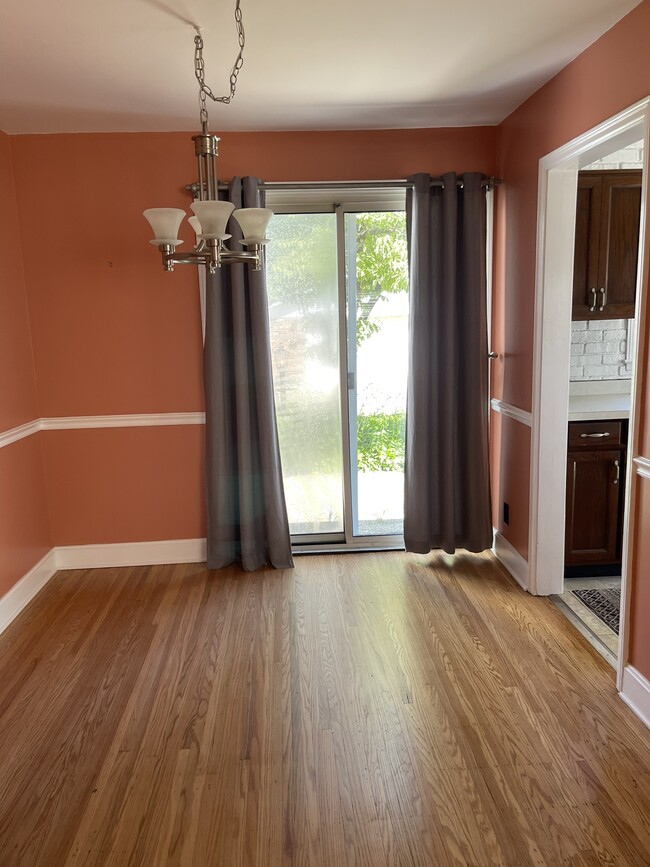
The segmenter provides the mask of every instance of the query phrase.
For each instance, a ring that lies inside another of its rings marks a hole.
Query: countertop
[[[630,394],[620,393],[613,394],[571,394],[569,400],[569,421],[586,421],[600,419],[629,419],[630,407]]]

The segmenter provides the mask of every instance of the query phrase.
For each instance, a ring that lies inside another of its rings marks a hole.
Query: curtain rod
[[[285,190],[297,190],[306,188],[313,189],[335,190],[348,189],[407,188],[414,189],[414,184],[403,179],[380,181],[361,181],[341,182],[337,181],[329,182],[262,182],[261,186],[265,188]],[[502,179],[494,177],[489,177],[482,182],[482,186],[489,188],[503,183]],[[431,187],[443,186],[444,182],[440,177],[431,180]],[[458,179],[457,184],[462,186],[462,180]]]
[[[317,190],[379,189],[400,188],[413,189],[414,184],[404,179],[390,179],[392,180],[362,181],[352,181],[348,182],[334,181],[311,182],[307,181],[301,182],[290,182],[272,181],[262,182],[260,186],[264,189],[283,190],[287,191],[308,189]],[[483,186],[490,190],[503,183],[502,178],[490,177],[481,182]],[[186,190],[195,195],[198,191],[198,183],[186,185]],[[440,177],[431,181],[431,187],[441,187],[445,184]],[[228,190],[228,183],[220,182],[219,189]],[[462,180],[458,179],[457,184],[462,187]]]

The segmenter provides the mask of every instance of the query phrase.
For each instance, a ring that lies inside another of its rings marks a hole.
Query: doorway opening
[[[618,648],[619,685],[626,654],[627,568],[634,457],[638,455],[639,425],[635,411],[640,383],[638,376],[639,333],[630,320],[641,321],[645,303],[643,280],[643,244],[639,244],[633,270],[631,307],[620,306],[615,287],[608,296],[607,277],[591,276],[587,264],[580,279],[580,250],[599,204],[612,201],[613,176],[602,179],[608,157],[627,148],[641,147],[637,240],[645,237],[649,100],[644,100],[540,160],[531,466],[531,513],[529,547],[529,580],[532,593],[554,595],[586,589],[602,590],[602,596],[614,598],[615,587],[570,587],[568,581],[577,578],[617,578],[611,575],[613,561],[620,560],[620,640],[611,645]],[[616,255],[604,237],[608,231],[625,236],[610,208],[603,217],[603,243],[592,240],[592,263],[597,274],[598,251],[605,271]],[[589,184],[600,185],[585,209],[581,196]],[[565,579],[565,570],[570,576],[572,563],[583,563],[586,573]],[[579,504],[588,497],[587,518],[579,524]],[[600,351],[603,370],[599,375],[591,361]],[[622,524],[622,536],[616,537],[615,522]],[[585,297],[580,296],[580,280],[584,282]],[[596,503],[595,490],[603,495]]]

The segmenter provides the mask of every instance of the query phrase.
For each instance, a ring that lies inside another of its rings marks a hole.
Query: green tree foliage
[[[389,294],[408,291],[408,269],[405,219],[403,212],[370,212],[346,216],[355,220],[356,226],[357,331],[357,347],[369,336],[379,330],[379,325],[371,319],[374,308],[379,299]],[[347,260],[354,254],[348,246],[346,253]],[[345,265],[350,266],[349,260]]]
[[[329,312],[336,306],[337,267],[335,250],[336,228],[334,214],[279,214],[270,223],[271,243],[268,250],[269,303],[295,307],[301,314]],[[349,244],[346,250],[346,270],[352,265],[351,257],[356,259],[357,305],[357,345],[379,329],[378,324],[371,319],[372,312],[379,299],[389,294],[408,290],[406,230],[404,212],[367,212],[356,214],[346,214],[346,227],[354,249]]]
[[[278,424],[285,472],[291,475],[336,472],[341,465],[339,420],[330,407],[320,407],[304,389],[301,382],[302,363],[297,365],[295,377],[291,373],[291,357],[298,352],[302,360],[310,356],[319,363],[334,368],[337,364],[338,301],[335,214],[278,214],[268,226],[271,240],[267,253],[269,305],[274,308],[274,317],[289,324],[290,340],[284,340],[277,366],[288,368],[283,374],[283,387],[276,399]],[[408,290],[407,250],[404,212],[346,213],[346,270],[355,264],[356,291],[357,347],[382,326],[371,317],[375,306],[382,297]],[[358,466],[361,471],[400,471],[404,461],[404,414],[378,414],[358,416]]]
[[[403,471],[404,467],[405,444],[404,440],[405,430],[405,413],[386,414],[378,413],[371,415],[359,415],[357,419],[358,438],[357,443],[357,464],[359,471]]]
[[[336,227],[334,214],[281,214],[275,216],[268,227],[271,241],[267,250],[267,266],[269,303],[292,307],[303,314],[328,309],[336,304],[337,294]]]

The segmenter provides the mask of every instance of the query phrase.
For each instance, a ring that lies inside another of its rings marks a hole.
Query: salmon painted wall
[[[494,395],[522,409],[531,410],[533,329],[538,159],[650,94],[650,55],[647,45],[650,28],[650,0],[644,1],[505,120],[499,128],[498,173],[506,180],[497,197],[495,264],[494,271],[494,348],[503,356],[494,368]],[[515,489],[523,512],[510,527],[498,526],[508,540],[525,556],[528,530],[529,428],[514,421],[509,442],[503,444],[493,466],[494,478],[509,479],[511,497]],[[636,562],[633,566],[632,634],[636,636],[629,661],[650,677],[650,644],[639,645],[640,624],[647,621],[650,596],[650,572],[640,566],[648,561],[648,508],[637,511],[643,525],[632,528],[638,543]],[[644,385],[646,398],[641,411],[647,421],[650,404],[650,393],[647,377]],[[641,336],[646,345],[650,337],[647,326]]]
[[[196,179],[191,133],[163,133],[154,135],[124,134],[24,136],[11,137],[20,226],[24,239],[39,238],[39,256],[24,255],[42,417],[202,411],[203,406],[200,319],[196,270],[179,268],[172,274],[163,273],[157,251],[147,243],[151,232],[141,213],[147,207],[166,205],[190,209],[184,185]],[[52,431],[43,434],[54,545],[204,537],[201,426]],[[493,175],[496,165],[496,128],[345,132],[225,133],[221,139],[220,178],[252,173],[269,180],[346,180],[400,178],[417,171],[477,170]],[[49,203],[52,222],[43,233],[44,212],[32,206],[33,201]],[[183,229],[188,246],[192,231]]]
[[[39,413],[28,308],[24,276],[9,137],[0,132],[0,434],[39,417]],[[0,597],[46,553],[50,546],[50,538],[45,491],[41,445],[38,435],[0,447]]]
[[[637,580],[633,589],[632,612],[630,627],[629,662],[649,679],[650,671],[648,664],[650,657],[650,630],[648,626],[650,607],[650,480],[638,476],[630,482],[636,485],[637,506],[634,533],[635,555],[634,570]]]
[[[40,434],[22,439],[0,449],[0,598],[51,549],[51,538]]]
[[[9,137],[0,132],[0,256],[0,302],[1,306],[0,325],[0,433],[32,420],[39,415],[28,307],[25,286],[21,241],[16,208],[16,199]]]
[[[25,272],[31,310],[36,368],[43,416],[57,416],[194,411],[202,408],[200,321],[196,270],[178,268],[174,274],[163,273],[157,251],[148,244],[151,230],[141,214],[145,208],[163,205],[190,208],[184,185],[196,179],[191,133],[18,136],[11,137],[21,230],[25,239],[39,237],[39,256],[25,255]],[[403,177],[415,171],[441,172],[449,169],[494,171],[496,156],[496,128],[472,129],[305,133],[224,133],[219,168],[222,179],[237,174],[256,174],[268,180],[337,180]],[[32,206],[33,201],[51,202],[52,223],[43,234],[43,211]],[[192,232],[187,225],[183,232],[188,246]]]
[[[42,433],[46,463],[53,538],[60,544],[114,543],[164,539],[191,539],[205,537],[203,454],[204,427],[200,425],[142,427],[47,431]]]

